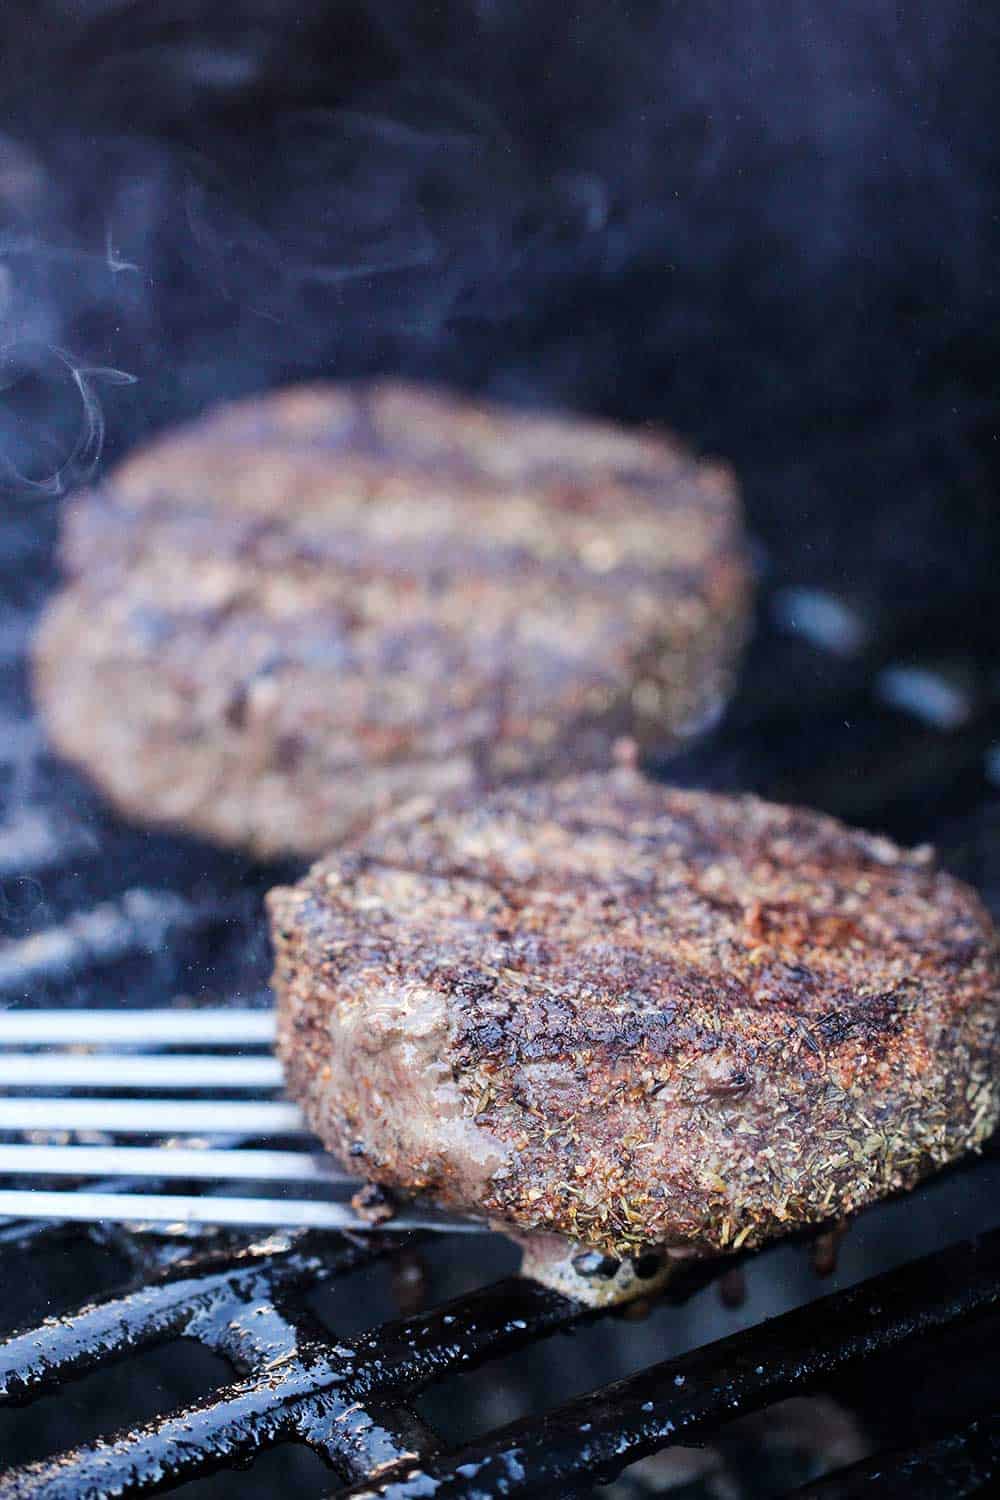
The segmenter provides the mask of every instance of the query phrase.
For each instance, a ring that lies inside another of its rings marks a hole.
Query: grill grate
[[[859,1464],[798,1491],[798,1500],[895,1500],[902,1495],[908,1500],[954,1500],[990,1492],[1000,1463],[1000,1414],[993,1413],[957,1432],[935,1441]]]
[[[250,1460],[265,1448],[287,1440],[305,1441],[337,1470],[352,1496],[414,1497],[535,1494],[586,1477],[610,1478],[630,1461],[674,1443],[705,1439],[728,1420],[814,1386],[877,1356],[904,1349],[922,1353],[938,1334],[1000,1307],[1000,1229],[673,1359],[450,1452],[445,1450],[405,1403],[430,1382],[501,1356],[594,1314],[536,1284],[513,1278],[342,1342],[328,1336],[300,1303],[303,1292],[389,1252],[384,1240],[360,1245],[308,1236],[280,1245],[235,1244],[211,1255],[181,1256],[151,1283],[11,1338],[0,1349],[0,1404],[25,1404],[74,1377],[178,1337],[193,1338],[231,1363],[239,1377],[231,1386],[161,1420],[7,1473],[0,1480],[2,1500],[54,1500],[150,1493]],[[931,1447],[927,1453],[893,1458],[894,1471],[981,1477],[998,1458],[997,1425],[988,1421]],[[674,1299],[688,1295],[712,1273],[703,1266],[675,1288]],[[863,1465],[848,1486],[875,1473]]]

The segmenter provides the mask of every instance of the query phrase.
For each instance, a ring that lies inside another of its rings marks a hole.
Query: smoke
[[[997,22],[991,8],[963,0],[918,3],[710,0],[561,7],[375,0],[370,4],[255,0],[224,8],[199,1],[41,0],[0,14],[0,83],[7,108],[0,150],[0,345],[57,351],[31,402],[30,420],[7,416],[1,429],[4,471],[18,495],[61,487],[94,470],[106,421],[105,458],[212,401],[292,379],[395,371],[533,403],[565,405],[637,421],[662,421],[737,464],[776,577],[893,602],[900,624],[938,610],[941,626],[995,643],[994,609],[956,611],[954,598],[992,600],[998,470],[996,277],[1000,254]],[[107,371],[130,371],[130,386],[108,385]]]
[[[126,372],[107,367],[89,367],[76,361],[67,351],[51,346],[42,350],[9,345],[0,349],[0,402],[4,402],[0,427],[0,471],[7,489],[15,493],[59,497],[69,488],[92,479],[98,469],[104,445],[106,421],[99,393],[99,385],[127,386],[135,383],[136,377]],[[48,419],[54,407],[62,412],[67,407],[61,392],[52,390],[45,382],[44,357],[48,355],[75,388],[79,401],[79,425],[66,455],[58,454],[59,440],[53,435]],[[54,450],[53,467],[37,476],[18,468],[17,457],[20,449],[37,452],[46,449]],[[32,389],[33,405],[41,407],[41,420],[34,423],[36,431],[31,431],[23,408],[13,411],[12,390],[26,386]]]

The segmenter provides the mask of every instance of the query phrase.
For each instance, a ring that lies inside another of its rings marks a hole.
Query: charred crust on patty
[[[803,810],[658,786],[629,771],[515,788],[380,822],[357,848],[319,863],[300,885],[271,892],[280,1050],[291,1090],[324,1142],[341,1156],[362,1140],[367,1173],[404,1192],[426,1192],[446,1206],[480,1212],[520,1234],[554,1235],[621,1261],[667,1247],[674,1254],[740,1250],[804,1226],[838,1220],[978,1146],[997,1124],[998,939],[978,898],[927,856]]]

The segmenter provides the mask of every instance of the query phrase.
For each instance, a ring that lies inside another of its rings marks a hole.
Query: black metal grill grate
[[[910,1500],[956,1500],[960,1497],[991,1494],[1000,1462],[1000,1417],[995,1413],[945,1437],[852,1466],[841,1474],[835,1474],[797,1491],[799,1500],[855,1500],[862,1496],[869,1500],[894,1500],[901,1495]]]
[[[302,1293],[388,1251],[380,1240],[360,1246],[307,1236],[283,1246],[242,1244],[208,1255],[182,1255],[138,1288],[21,1334],[0,1345],[0,1404],[23,1404],[89,1371],[177,1337],[193,1338],[230,1362],[238,1377],[232,1385],[160,1420],[0,1476],[2,1500],[54,1500],[150,1493],[250,1460],[262,1450],[289,1439],[305,1442],[333,1466],[350,1493],[392,1497],[532,1495],[587,1477],[609,1479],[627,1463],[666,1445],[705,1439],[731,1418],[819,1385],[881,1355],[903,1351],[923,1360],[937,1335],[1000,1307],[1000,1236],[1000,1229],[675,1358],[450,1452],[405,1404],[427,1384],[490,1360],[584,1319],[581,1307],[528,1281],[512,1278],[419,1314],[337,1342],[302,1307]],[[889,1473],[908,1474],[930,1494],[970,1494],[969,1482],[984,1483],[999,1457],[997,1418],[993,1416],[914,1455],[892,1455]],[[816,1494],[876,1493],[889,1482],[880,1468],[867,1465]],[[675,1289],[674,1298],[686,1296],[711,1273],[705,1268]]]

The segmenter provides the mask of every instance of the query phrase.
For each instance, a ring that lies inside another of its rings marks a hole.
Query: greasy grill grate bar
[[[179,1336],[196,1339],[231,1362],[239,1377],[231,1386],[163,1419],[0,1477],[2,1500],[49,1500],[148,1493],[250,1460],[267,1446],[286,1440],[305,1441],[333,1465],[354,1495],[464,1497],[562,1491],[581,1478],[610,1477],[630,1461],[674,1443],[702,1439],[726,1420],[817,1384],[880,1354],[911,1347],[1000,1305],[1000,1229],[696,1350],[447,1453],[404,1403],[431,1382],[511,1352],[587,1316],[578,1305],[528,1281],[512,1278],[421,1314],[337,1342],[296,1301],[308,1289],[386,1252],[384,1240],[360,1246],[309,1236],[271,1247],[250,1245],[170,1266],[155,1283],[15,1337],[0,1347],[0,1402],[24,1403],[74,1376]],[[704,1267],[674,1292],[683,1297],[712,1273]]]
[[[182,932],[199,933],[237,919],[247,911],[247,898],[240,896],[196,905],[171,891],[139,888],[127,891],[116,901],[103,903],[89,910],[76,911],[64,922],[4,945],[0,954],[0,1000],[13,1001],[43,983],[69,984],[78,979],[98,975],[103,966],[139,953],[155,954],[164,948],[167,939]],[[17,871],[22,880],[42,867],[36,862],[29,870],[20,865]],[[64,845],[59,852],[64,856],[73,851]],[[0,830],[4,842],[9,836],[8,830]]]
[[[867,1460],[794,1492],[797,1500],[893,1500],[905,1495],[905,1500],[964,1500],[968,1497],[992,1493],[1000,1463],[1000,1413],[993,1412],[960,1430],[934,1441]]]

